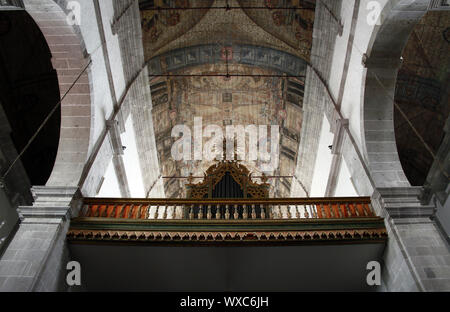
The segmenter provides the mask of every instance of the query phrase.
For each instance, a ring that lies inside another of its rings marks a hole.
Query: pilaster
[[[421,205],[419,198],[421,187],[399,187],[397,188],[377,188],[372,198],[373,205],[378,215],[385,217],[386,226],[389,238],[384,257],[383,289],[387,291],[450,291],[450,249],[445,239],[434,221],[435,206]]]
[[[81,197],[77,188],[71,187],[32,187],[32,193],[35,200],[33,206],[19,207],[18,211],[21,221],[17,232],[0,260],[0,291],[50,291],[67,290],[65,283],[66,264],[69,260],[69,255],[65,239],[71,217],[76,216],[81,206]]]

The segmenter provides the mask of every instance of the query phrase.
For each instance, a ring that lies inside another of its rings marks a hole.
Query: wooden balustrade
[[[131,219],[137,220],[158,219],[214,220],[245,220],[278,219],[335,219],[376,217],[371,205],[369,197],[358,197],[356,198],[308,198],[258,199],[204,199],[200,200],[186,199],[123,199],[101,198],[85,198],[79,217],[98,218]]]

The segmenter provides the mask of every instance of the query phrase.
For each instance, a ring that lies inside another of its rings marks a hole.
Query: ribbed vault
[[[408,119],[434,153],[438,150],[444,135],[444,127],[450,112],[450,106],[448,94],[449,90],[450,43],[449,13],[445,11],[429,11],[414,28],[403,53],[403,64],[399,71],[396,89],[395,100]],[[433,162],[433,157],[412,129],[409,123],[396,108],[394,117],[396,138],[401,163],[409,182],[413,185],[419,186],[423,185]]]
[[[312,28],[314,20],[314,3],[302,1],[255,1],[219,0],[215,1],[163,1],[140,1],[145,56],[149,70],[156,143],[162,175],[168,177],[164,182],[167,197],[184,197],[186,179],[178,179],[190,175],[201,176],[214,161],[201,160],[175,161],[171,154],[173,145],[178,138],[171,136],[173,127],[184,124],[194,133],[194,118],[201,118],[203,130],[207,125],[216,125],[225,130],[228,125],[245,127],[249,125],[266,126],[270,137],[271,126],[279,126],[279,166],[274,170],[263,173],[284,177],[269,179],[271,196],[288,197],[296,164],[303,116],[302,110],[306,69],[312,42]],[[247,159],[242,162],[258,177],[263,171],[260,160],[252,161]],[[283,23],[277,23],[274,12],[281,12]],[[169,12],[177,17],[173,23],[167,23]],[[158,10],[157,6],[178,8],[173,10]],[[245,155],[249,155],[247,138]],[[262,23],[270,17],[270,24]]]

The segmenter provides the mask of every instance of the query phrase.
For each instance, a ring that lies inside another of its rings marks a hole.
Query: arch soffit
[[[91,88],[88,68],[61,103],[61,127],[59,144],[57,156],[51,176],[47,182],[47,186],[77,186],[87,158],[89,145],[91,124]],[[61,99],[68,90],[86,65],[88,57],[85,49],[85,45],[78,26],[72,26],[67,23],[67,1],[42,0],[38,2],[30,0],[23,0],[24,8],[34,20],[40,29],[46,40],[52,55],[52,64],[57,73]]]
[[[365,77],[365,88],[363,98],[362,121],[362,135],[364,156],[368,161],[369,168],[376,187],[409,187],[410,185],[404,173],[399,158],[395,138],[393,117],[394,113],[394,98],[397,74],[401,64],[401,56],[412,30],[426,12],[429,6],[430,0],[389,0],[381,12],[381,26],[376,26],[372,34],[364,63],[367,70]]]

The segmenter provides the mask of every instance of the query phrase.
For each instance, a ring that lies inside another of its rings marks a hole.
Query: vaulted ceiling
[[[253,0],[249,1],[225,0],[210,1],[166,0],[140,1],[145,56],[148,63],[157,149],[163,176],[202,176],[212,161],[174,161],[170,151],[177,138],[171,138],[172,127],[182,124],[193,130],[195,117],[202,117],[203,127],[214,124],[224,128],[228,125],[255,125],[280,126],[280,167],[269,174],[285,176],[292,176],[296,165],[302,119],[302,110],[306,67],[311,51],[315,1],[283,0]],[[270,179],[272,196],[285,197],[290,195],[291,178]],[[186,179],[165,179],[166,197],[185,197],[184,186]],[[258,162],[245,160],[244,163],[257,177],[261,172]]]
[[[425,146],[425,142],[435,154],[442,141],[444,134],[444,126],[450,112],[449,94],[450,42],[450,16],[447,11],[429,11],[415,27],[403,53],[403,63],[398,75],[395,99],[401,110],[406,114],[407,118],[422,137],[423,143],[415,133],[408,122],[396,108],[395,113],[396,140],[403,169],[411,184],[419,186],[423,185],[434,159]]]

